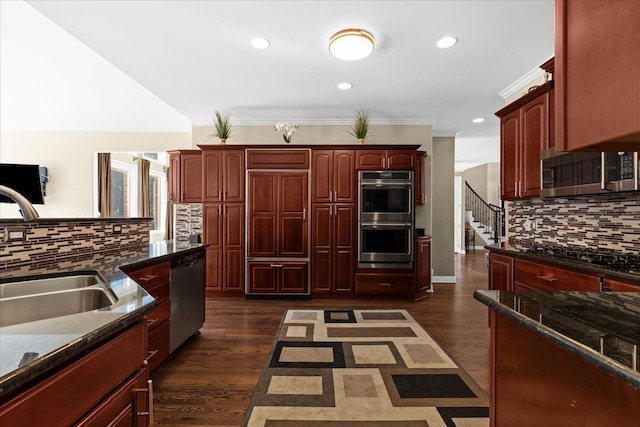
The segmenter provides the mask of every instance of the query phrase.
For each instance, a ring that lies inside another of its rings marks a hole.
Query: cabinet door
[[[417,262],[416,271],[417,278],[416,293],[424,292],[431,288],[431,260],[430,241],[422,239],[418,240],[416,258]]]
[[[287,257],[308,257],[308,172],[279,172],[278,207],[278,221],[277,234],[279,237],[278,256]]]
[[[279,240],[278,231],[278,172],[259,172],[249,171],[249,179],[248,234],[248,248],[247,255],[250,257],[274,257],[278,255]]]
[[[332,201],[342,203],[354,203],[356,202],[357,174],[355,170],[355,154],[354,150],[334,150],[334,166],[332,170],[334,196]]]
[[[224,158],[223,179],[223,186],[222,191],[224,192],[223,197],[224,202],[244,202],[245,196],[245,165],[244,150],[225,150],[223,154]]]
[[[427,153],[423,151],[418,151],[416,154],[415,172],[414,179],[415,186],[414,196],[414,200],[416,205],[422,205],[426,202],[425,179],[425,165]]]
[[[203,202],[222,202],[223,167],[223,152],[216,150],[207,150],[203,152]]]
[[[518,109],[507,115],[501,119],[501,178],[502,200],[508,200],[515,199],[518,195],[517,190],[519,183],[519,168],[517,149],[521,145],[520,122],[520,110]]]
[[[182,187],[180,201],[186,203],[202,203],[202,188],[203,184],[202,179],[202,158],[201,154],[183,154],[181,157],[181,181]]]
[[[624,292],[640,292],[640,283],[633,284],[616,280],[608,279],[603,279],[603,291]]]
[[[414,170],[415,164],[415,151],[411,150],[387,150],[386,155],[387,156],[386,163],[386,169],[395,170]]]
[[[278,269],[283,267],[282,265],[276,262],[255,262],[249,261],[247,264],[247,271],[248,277],[247,279],[248,293],[265,293],[272,294],[277,292],[278,288]]]
[[[222,291],[223,266],[222,262],[223,250],[223,226],[222,203],[215,203],[213,204],[203,204],[203,211],[204,237],[204,243],[209,245],[206,250],[205,285],[206,290],[213,291]]]
[[[332,275],[333,231],[333,204],[312,204],[312,252],[311,261],[313,292],[332,292],[334,283]]]
[[[640,32],[638,26],[640,19],[640,1],[595,1],[557,0],[555,14],[556,25],[555,38],[555,71],[557,108],[556,113],[556,143],[561,151],[586,149],[608,151],[636,151],[640,140],[640,87],[638,74],[640,69]],[[615,40],[615,49],[611,44],[610,40]]]
[[[333,201],[334,189],[333,190],[334,174],[333,167],[334,163],[333,158],[333,150],[314,150],[312,153],[312,166],[311,170],[312,176],[311,180],[312,182],[312,202],[325,203]]]
[[[279,269],[279,293],[308,293],[308,262],[284,262]]]
[[[357,221],[356,220],[356,209],[355,204],[334,204],[333,227],[333,232],[334,236],[333,241],[334,247],[333,251],[334,255],[333,260],[333,275],[335,283],[335,292],[342,293],[349,293],[354,291],[355,265],[357,247],[355,241]]]
[[[540,186],[541,182],[540,171],[540,151],[549,148],[549,94],[546,93],[526,104],[521,108],[522,132],[523,143],[520,151],[521,155],[521,192],[520,197],[536,197],[540,196]]]
[[[489,258],[488,289],[493,290],[511,290],[513,287],[513,276],[514,260],[512,257],[493,253],[489,253]]]
[[[224,224],[223,273],[223,291],[242,291],[244,288],[244,204],[240,203],[225,203],[223,206]]]
[[[386,158],[386,152],[383,150],[356,150],[356,169],[361,170],[382,170],[385,168]]]
[[[169,200],[172,202],[179,202],[180,192],[180,156],[177,154],[171,154],[170,157],[170,171],[169,194]]]

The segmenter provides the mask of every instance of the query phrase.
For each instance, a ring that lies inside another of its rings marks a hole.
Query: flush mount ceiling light
[[[348,90],[352,88],[354,86],[350,83],[348,82],[338,83],[338,88],[342,90]]]
[[[471,121],[474,123],[481,123],[485,121],[485,119],[483,118],[476,118]]]
[[[252,46],[257,49],[266,49],[270,46],[270,42],[267,39],[263,38],[256,38],[251,41]]]
[[[375,47],[375,40],[371,33],[361,29],[345,29],[336,33],[330,38],[329,45],[329,50],[331,54],[338,59],[349,61],[354,61],[364,59],[372,53]]]
[[[437,47],[445,49],[445,48],[449,48],[455,45],[458,41],[459,40],[455,37],[451,36],[446,36],[437,41]]]

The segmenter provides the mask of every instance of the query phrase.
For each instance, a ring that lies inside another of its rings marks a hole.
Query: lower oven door
[[[393,268],[392,264],[407,264],[411,265],[413,261],[413,225],[410,223],[361,223],[359,229],[359,263],[383,264]]]

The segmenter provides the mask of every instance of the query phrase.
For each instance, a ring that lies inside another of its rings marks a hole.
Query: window
[[[112,159],[111,164],[111,183],[112,209],[111,216],[119,218],[130,217],[134,217],[138,214],[137,179],[137,171],[134,165]]]
[[[150,170],[149,183],[149,199],[150,215],[153,219],[153,220],[150,226],[152,232],[164,233],[165,229],[167,201],[167,185],[166,174],[162,171],[154,170]]]

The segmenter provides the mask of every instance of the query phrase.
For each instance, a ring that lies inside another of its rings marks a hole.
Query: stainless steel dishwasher
[[[175,256],[171,261],[170,282],[171,315],[170,322],[170,352],[172,353],[201,328],[204,322],[205,298],[205,250],[197,251]]]

